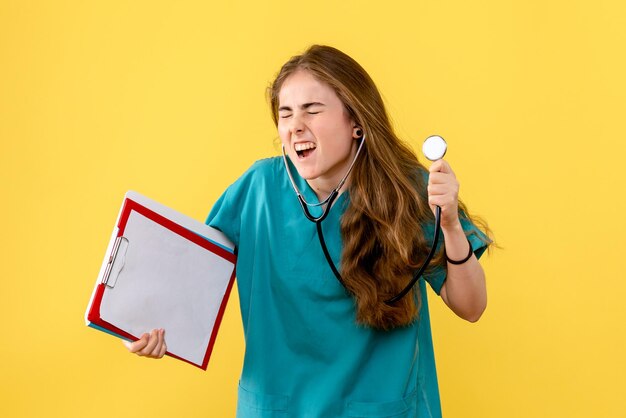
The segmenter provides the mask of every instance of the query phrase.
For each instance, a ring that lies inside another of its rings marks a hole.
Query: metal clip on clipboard
[[[114,287],[118,277],[125,264],[126,254],[129,244],[129,240],[123,236],[118,236],[115,241],[102,281],[102,283],[111,288]]]

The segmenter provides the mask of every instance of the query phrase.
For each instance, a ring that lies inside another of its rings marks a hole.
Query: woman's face
[[[357,144],[353,135],[355,126],[342,102],[331,87],[315,78],[307,70],[299,70],[288,77],[283,83],[279,93],[278,122],[278,132],[287,153],[301,176],[306,179],[316,192],[328,193],[335,188],[348,169],[356,152]]]

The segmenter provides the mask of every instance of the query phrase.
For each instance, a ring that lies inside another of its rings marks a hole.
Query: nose
[[[298,113],[294,113],[291,119],[289,128],[291,133],[297,135],[301,135],[304,131],[306,126],[302,118]]]

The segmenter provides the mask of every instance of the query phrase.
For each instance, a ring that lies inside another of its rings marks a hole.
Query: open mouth
[[[305,158],[312,154],[316,148],[316,144],[315,144],[311,142],[306,142],[308,143],[301,143],[295,144],[294,148],[298,157],[300,160]]]

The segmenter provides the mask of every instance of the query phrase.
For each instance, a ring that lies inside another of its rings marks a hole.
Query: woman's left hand
[[[453,227],[460,225],[458,213],[458,202],[459,184],[453,171],[448,163],[445,160],[441,159],[434,162],[429,169],[430,174],[427,188],[429,204],[434,213],[436,205],[441,207],[441,229]]]

